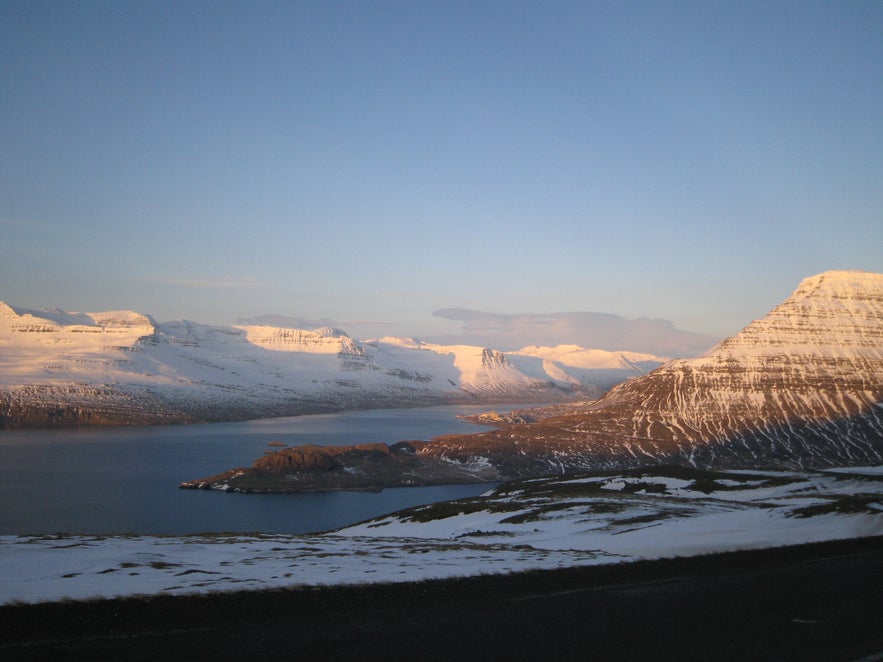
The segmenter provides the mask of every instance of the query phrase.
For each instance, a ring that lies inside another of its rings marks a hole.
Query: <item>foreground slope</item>
[[[98,313],[68,313],[58,310],[26,311],[0,303],[0,426],[167,423],[176,422],[236,420],[349,409],[461,403],[558,401],[597,396],[614,384],[646,372],[664,361],[657,357],[619,352],[587,352],[560,361],[531,355],[510,356],[486,347],[428,345],[410,340],[387,338],[375,341],[357,341],[334,327],[309,330],[262,326],[217,327],[186,321],[158,323],[148,316],[129,311]]]
[[[335,449],[333,458],[320,448],[300,457],[296,448],[259,459],[254,467],[184,484],[188,487],[298,491],[313,489],[361,488],[463,481],[484,481],[555,474],[576,470],[618,468],[670,463],[702,467],[784,467],[797,468],[877,464],[883,460],[883,275],[860,272],[827,272],[804,280],[790,298],[700,359],[672,361],[646,375],[617,386],[598,401],[537,423],[511,425],[489,432],[369,449]]]
[[[7,659],[50,660],[73,659],[171,660],[276,659],[283,653],[303,659],[424,660],[430,650],[434,659],[531,660],[709,660],[817,660],[826,662],[879,660],[883,637],[879,622],[880,597],[883,593],[883,538],[877,537],[717,555],[419,582],[234,591],[209,595],[138,597],[117,600],[73,601],[0,607],[0,649]]]
[[[393,582],[614,563],[883,535],[883,476],[878,468],[816,472],[710,472],[676,466],[517,481],[500,485],[485,495],[414,507],[333,532],[294,536],[267,534],[220,534],[178,537],[128,536],[0,536],[0,602],[159,593],[172,594],[238,589],[365,582]]]

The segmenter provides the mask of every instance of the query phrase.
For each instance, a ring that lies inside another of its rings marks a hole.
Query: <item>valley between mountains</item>
[[[663,465],[721,469],[774,468],[802,469],[880,464],[883,455],[883,275],[863,272],[827,272],[804,280],[787,300],[699,358],[668,361],[653,371],[620,384],[595,401],[564,405],[534,422],[507,424],[488,432],[414,441],[329,448],[306,446],[284,449],[257,459],[253,466],[183,483],[182,487],[256,492],[299,492],[338,489],[374,490],[397,486],[497,481]]]

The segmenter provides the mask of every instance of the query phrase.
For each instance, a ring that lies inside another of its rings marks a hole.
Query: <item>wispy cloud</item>
[[[702,334],[676,329],[671,321],[663,319],[627,319],[616,315],[592,312],[538,313],[502,314],[455,308],[434,311],[433,316],[463,322],[460,332],[432,338],[434,342],[476,344],[511,351],[529,345],[555,346],[561,344],[575,344],[589,348],[645,352],[667,357],[683,357],[701,354],[715,344],[719,339]]]
[[[401,326],[398,322],[358,319],[342,320],[324,317],[320,318],[310,318],[272,314],[266,314],[247,318],[237,318],[236,323],[242,325],[276,326],[282,328],[313,329],[327,326],[347,330],[354,328],[361,329],[368,327],[374,330]]]
[[[70,228],[68,225],[37,220],[13,218],[0,218],[0,227],[15,228],[19,228],[29,230],[46,230],[57,231]]]
[[[312,329],[326,326],[335,327],[340,327],[344,325],[341,321],[330,318],[309,318],[271,314],[266,314],[248,318],[239,317],[236,321],[237,324],[249,326],[271,326],[283,328],[308,329]]]
[[[148,281],[154,284],[177,288],[200,289],[221,289],[232,290],[259,288],[264,286],[257,278],[250,276],[225,276],[210,278],[201,278],[182,276],[169,276],[165,277],[150,277]]]
[[[5,226],[22,227],[26,227],[29,225],[27,222],[17,219],[4,218],[0,218],[0,225]]]

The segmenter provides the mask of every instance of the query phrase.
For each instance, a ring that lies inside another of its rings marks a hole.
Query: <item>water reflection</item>
[[[379,493],[345,492],[298,495],[246,495],[176,489],[180,482],[250,464],[260,454],[274,449],[268,443],[338,445],[428,438],[454,432],[477,432],[485,428],[457,419],[456,415],[481,412],[488,407],[448,407],[378,410],[221,424],[127,428],[84,428],[72,430],[0,430],[0,534],[39,534],[63,532],[93,534],[133,533],[171,535],[202,532],[231,532],[306,533],[336,528],[404,507],[482,493],[488,485],[470,485],[388,489]]]

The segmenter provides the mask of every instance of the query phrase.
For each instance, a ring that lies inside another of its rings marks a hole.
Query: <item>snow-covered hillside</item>
[[[344,409],[454,403],[531,402],[596,397],[612,385],[663,363],[660,357],[643,357],[641,361],[619,360],[625,353],[573,351],[565,362],[523,352],[508,356],[485,347],[429,345],[408,339],[355,340],[339,329],[327,327],[311,330],[261,326],[217,327],[186,321],[157,323],[148,316],[129,311],[98,313],[68,313],[59,310],[23,311],[0,302],[0,425],[120,423],[149,423],[256,418]]]
[[[580,386],[584,388],[593,386],[604,391],[632,377],[650,372],[660,366],[660,358],[649,354],[623,351],[617,352],[595,349],[588,349],[575,345],[560,345],[556,347],[545,347],[531,346],[523,348],[509,356],[510,361],[527,372],[538,366],[535,359],[541,359],[540,367],[543,373],[555,377],[562,382]]]
[[[780,546],[883,534],[883,481],[880,467],[826,473],[754,472],[711,473],[670,467],[639,471],[529,480],[503,485],[483,496],[416,507],[334,532],[299,536],[236,534],[169,538],[144,536],[0,536],[0,603],[107,597],[137,594],[174,594],[309,585],[407,581],[598,564]]]

